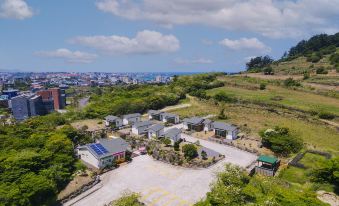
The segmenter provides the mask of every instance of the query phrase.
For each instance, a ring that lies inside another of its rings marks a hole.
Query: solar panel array
[[[93,144],[89,146],[99,155],[105,154],[109,152],[102,146],[103,145],[96,143],[98,144]]]

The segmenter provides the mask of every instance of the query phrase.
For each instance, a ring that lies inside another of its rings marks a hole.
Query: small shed
[[[279,160],[275,157],[264,155],[260,155],[257,160],[255,171],[258,174],[260,174],[268,176],[274,176],[276,172],[280,165],[280,160]]]

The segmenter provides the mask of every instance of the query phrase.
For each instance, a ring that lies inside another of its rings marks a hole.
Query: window
[[[222,137],[226,137],[227,133],[225,130],[215,130],[215,135],[218,136]]]

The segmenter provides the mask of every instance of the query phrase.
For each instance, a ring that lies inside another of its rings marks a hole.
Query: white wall
[[[141,133],[145,131],[150,125],[145,125],[147,126],[143,126],[138,128],[132,126],[132,133],[136,135],[141,135]]]
[[[123,119],[116,119],[116,125],[117,127],[121,127],[123,125],[122,120]]]
[[[183,123],[183,128],[186,130],[188,130],[188,125],[185,123]]]
[[[204,127],[204,131],[211,131],[212,129],[211,124],[205,124]]]
[[[125,119],[124,117],[123,121],[123,125],[133,124],[140,121],[140,117],[132,117],[134,118]]]
[[[157,138],[164,135],[164,129],[162,129],[156,132],[151,130],[149,131],[148,132],[148,137],[152,137]]]
[[[100,162],[87,150],[78,150],[78,154],[83,161],[97,168],[100,168]]]

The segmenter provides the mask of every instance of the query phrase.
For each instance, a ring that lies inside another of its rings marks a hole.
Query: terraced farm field
[[[249,89],[230,86],[226,86],[219,88],[212,89],[207,92],[208,95],[213,96],[219,92],[223,92],[230,97],[238,99],[246,100],[254,102],[263,103],[267,103],[285,106],[310,112],[312,111],[321,112],[331,113],[339,116],[339,101],[338,99],[315,94],[298,91],[277,86],[268,85],[265,90],[255,90]]]

